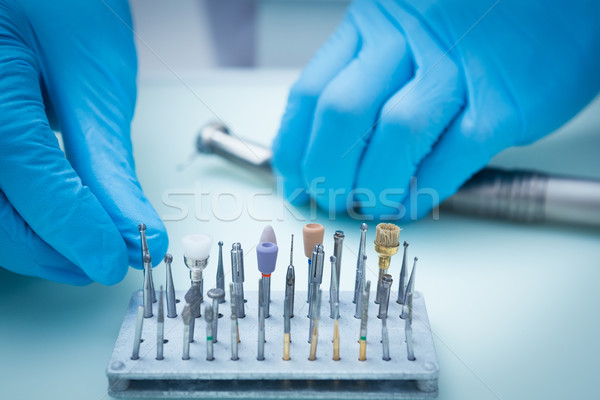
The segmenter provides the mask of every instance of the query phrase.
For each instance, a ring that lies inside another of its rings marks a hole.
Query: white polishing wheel
[[[207,259],[209,256],[212,243],[212,239],[210,236],[202,234],[192,234],[183,237],[182,241],[184,256],[189,259]]]

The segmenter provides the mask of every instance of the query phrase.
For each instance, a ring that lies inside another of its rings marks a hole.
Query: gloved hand
[[[320,206],[338,211],[348,210],[355,199],[361,201],[361,213],[384,219],[415,219],[423,217],[439,202],[451,195],[493,156],[509,146],[528,144],[558,128],[588,103],[600,89],[600,26],[596,21],[600,3],[591,1],[557,1],[528,3],[515,0],[428,0],[392,1],[359,0],[352,4],[338,29],[308,65],[292,88],[279,133],[274,142],[274,168],[284,179],[284,193],[291,201],[300,204],[312,195]]]
[[[128,3],[123,0],[65,0],[55,1],[33,0],[0,0],[0,222],[0,265],[15,272],[78,285],[96,281],[107,285],[119,282],[126,274],[129,265],[141,267],[138,223],[145,222],[153,262],[157,265],[168,247],[164,226],[143,193],[135,174],[129,133],[136,97],[136,59]],[[62,132],[67,158],[63,152],[49,124],[50,119]]]

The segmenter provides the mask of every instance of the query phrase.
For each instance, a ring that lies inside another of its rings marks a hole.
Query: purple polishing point
[[[275,269],[278,251],[278,246],[271,242],[261,242],[257,247],[257,253],[258,269],[262,274],[267,276],[271,274]]]

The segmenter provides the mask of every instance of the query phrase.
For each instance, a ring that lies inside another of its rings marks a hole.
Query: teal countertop
[[[402,239],[411,242],[410,255],[421,259],[415,287],[425,295],[440,364],[439,399],[554,399],[595,397],[600,345],[600,324],[597,320],[600,302],[600,232],[587,229],[513,224],[442,213],[438,221],[427,219],[403,226]],[[198,129],[217,115],[240,135],[267,144],[275,133],[295,71],[216,71],[196,74],[147,79],[139,83],[139,100],[132,131],[138,173],[143,187],[168,227],[176,288],[184,289],[189,281],[182,259],[181,236],[202,231],[227,244],[242,241],[247,255],[246,283],[256,282],[259,273],[255,270],[253,246],[265,224],[271,223],[283,244],[292,232],[299,236],[311,210],[290,211],[276,194],[270,183],[212,156],[199,157],[181,172],[175,167],[191,154]],[[131,293],[142,286],[142,272],[132,269],[123,282],[110,288],[95,284],[85,287],[74,287],[21,276],[0,269],[0,398],[108,399],[105,369]],[[495,166],[514,167],[600,178],[600,102],[599,98],[560,131],[532,145],[503,152],[492,161]],[[342,290],[352,290],[359,223],[344,216],[330,222],[324,212],[317,212],[317,220],[325,225],[328,239],[337,228],[347,232],[341,283]],[[375,252],[369,247],[369,279],[376,280]],[[273,275],[272,286],[283,285],[285,271],[281,266]],[[213,247],[212,261],[206,274],[211,282],[214,278],[217,246]],[[155,268],[155,285],[164,284],[164,265]],[[401,260],[399,255],[392,262],[391,273],[396,278]],[[296,248],[296,266],[304,266],[299,242]],[[306,282],[306,270],[297,267],[297,282]],[[287,260],[289,250],[282,244],[280,260]]]

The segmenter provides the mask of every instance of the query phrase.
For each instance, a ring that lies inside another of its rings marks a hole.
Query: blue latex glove
[[[136,60],[129,9],[126,0],[65,0],[55,1],[33,0],[0,0],[0,265],[15,272],[78,285],[96,281],[106,285],[120,282],[130,266],[141,267],[138,223],[143,222],[148,226],[148,240],[154,263],[159,263],[167,247],[167,238],[164,226],[144,195],[135,175],[129,131],[136,98]],[[67,159],[50,127],[49,119],[62,131]]]
[[[291,90],[279,133],[274,142],[274,167],[284,178],[284,194],[297,205],[307,200],[305,188],[321,207],[343,212],[357,198],[364,214],[385,219],[415,219],[423,217],[435,206],[453,193],[496,154],[509,146],[528,144],[551,132],[567,121],[593,98],[600,88],[600,25],[596,21],[600,11],[600,3],[593,1],[564,1],[525,2],[514,0],[441,0],[385,1],[363,0],[352,4],[338,29],[305,69]],[[431,189],[440,197],[432,200]],[[416,177],[416,185],[411,185],[411,177]]]

